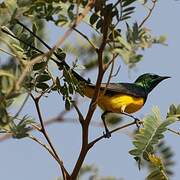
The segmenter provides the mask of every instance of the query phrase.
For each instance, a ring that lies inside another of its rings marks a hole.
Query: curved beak
[[[161,76],[160,79],[161,80],[167,79],[172,77],[169,76]]]

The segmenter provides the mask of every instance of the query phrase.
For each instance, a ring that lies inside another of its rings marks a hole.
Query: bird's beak
[[[158,79],[161,81],[172,77],[169,76],[162,76]]]

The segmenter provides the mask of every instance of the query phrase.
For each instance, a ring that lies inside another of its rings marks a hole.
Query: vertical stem
[[[104,66],[103,59],[103,53],[107,42],[106,42],[108,34],[108,23],[105,19],[104,21],[103,28],[104,26],[103,34],[103,38],[100,46],[98,50],[97,48],[98,64],[98,75],[96,83],[96,85],[93,97],[90,104],[88,112],[84,121],[82,124],[82,144],[80,153],[77,161],[75,165],[71,175],[68,180],[73,180],[77,179],[78,174],[83,163],[87,154],[88,150],[90,149],[89,146],[88,141],[89,129],[89,125],[92,118],[92,116],[96,108],[97,102],[99,96],[100,88],[104,73],[106,69]]]
[[[77,161],[75,165],[72,173],[69,179],[67,180],[73,180],[77,179],[78,174],[83,163],[85,158],[88,151],[88,127],[90,127],[84,124],[82,130],[82,144],[80,153]]]

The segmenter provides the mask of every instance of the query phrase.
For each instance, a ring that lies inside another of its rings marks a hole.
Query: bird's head
[[[165,79],[170,78],[169,76],[160,76],[155,74],[147,73],[145,74],[144,74],[140,76],[135,80],[135,84],[139,85],[144,88],[146,93],[150,93],[159,83]]]

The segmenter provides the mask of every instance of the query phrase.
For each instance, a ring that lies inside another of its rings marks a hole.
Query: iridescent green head
[[[144,74],[140,76],[135,80],[135,84],[139,85],[144,88],[144,89],[146,93],[150,93],[159,83],[165,79],[170,78],[169,76],[160,76],[155,74],[147,73],[145,74]]]

